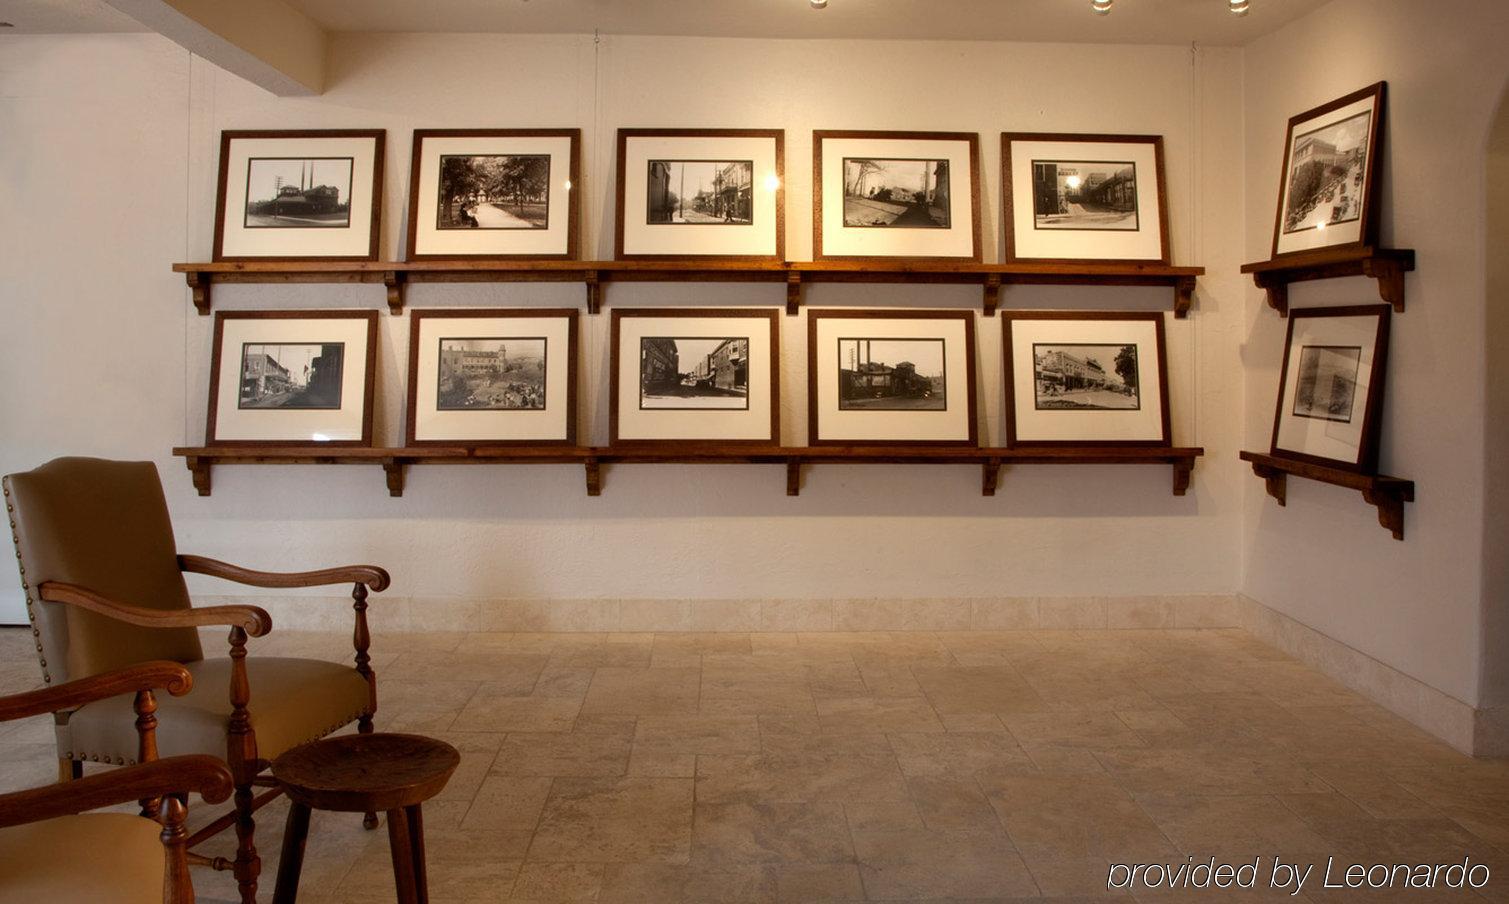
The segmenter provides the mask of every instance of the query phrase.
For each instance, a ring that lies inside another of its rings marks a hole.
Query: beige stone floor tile
[[[955,831],[1000,832],[1002,827],[988,799],[975,781],[944,777],[909,777],[907,783],[918,816],[926,828],[935,831]]]
[[[491,774],[507,776],[563,777],[620,776],[626,774],[632,743],[632,736],[616,733],[601,733],[574,731],[540,733],[518,732],[508,734],[499,746]]]
[[[564,778],[555,780],[528,854],[529,861],[642,863],[649,862],[687,864],[691,848],[693,813],[693,779],[625,778]]]
[[[584,715],[601,713],[647,715],[696,712],[702,676],[700,668],[609,668],[597,668],[582,708]]]
[[[532,904],[588,904],[597,900],[607,866],[600,863],[572,863],[528,862],[523,865],[512,889],[511,901],[528,902]]]
[[[616,643],[600,642],[589,646],[557,648],[551,652],[549,666],[565,668],[599,668],[604,667],[647,668],[651,664],[652,642],[630,643],[626,642]]]
[[[781,864],[775,868],[777,902],[781,904],[810,904],[815,901],[830,904],[848,904],[865,901],[864,889],[857,864],[798,864]]]
[[[687,632],[683,633],[661,633],[654,635],[654,646],[657,652],[671,653],[732,654],[750,655],[752,651],[752,642],[750,633],[734,632],[710,632],[704,633]]]
[[[1296,763],[1251,757],[1234,748],[1201,747],[1185,749],[1099,751],[1096,756],[1111,775],[1134,795],[1186,793],[1211,796],[1261,794],[1306,793],[1329,790],[1328,786],[1305,767]]]
[[[939,714],[974,713],[1000,713],[1044,710],[1045,706],[1038,693],[1010,666],[944,668],[933,666],[916,666],[912,671],[928,700]]]
[[[1146,747],[1146,742],[1127,725],[1115,712],[1098,710],[1082,711],[1071,710],[1045,713],[1008,713],[999,717],[1007,730],[1020,742],[1062,747],[1094,749],[1108,749]]]
[[[541,673],[530,696],[572,699],[579,702],[584,699],[594,676],[594,669],[582,667],[567,667],[547,666]]]
[[[1172,843],[1130,796],[1110,776],[1090,774],[1058,775],[1022,775],[997,777],[981,783],[1010,839],[1023,856],[1036,859],[1101,858],[1111,862],[1162,860],[1177,853]]]
[[[1250,861],[1254,855],[1283,855],[1286,861],[1326,854],[1329,842],[1276,797],[1264,795],[1208,797],[1174,794],[1146,796],[1137,800],[1141,808],[1183,855],[1199,858],[1217,857],[1219,862]]]
[[[695,868],[685,865],[650,863],[628,863],[607,865],[598,904],[774,904],[776,900],[776,868],[768,865],[745,865],[715,868]]]
[[[872,899],[922,900],[952,897],[973,898],[1037,895],[1038,888],[1021,858],[1003,833],[945,832],[926,830],[877,830],[857,828],[851,830],[866,895]]]
[[[496,696],[483,691],[478,694],[456,719],[456,726],[470,731],[493,732],[555,732],[571,730],[582,705],[581,700],[568,697],[528,696]]]
[[[772,755],[811,755],[818,756],[869,755],[890,756],[892,752],[889,742],[884,734],[873,731],[866,726],[859,731],[850,733],[826,732],[820,717],[811,715],[795,716],[779,716],[763,715],[758,718],[760,730],[760,753]]]
[[[819,722],[825,732],[835,734],[851,734],[905,732],[944,732],[945,728],[937,713],[926,699],[921,697],[861,697],[822,700],[817,703]]]
[[[696,773],[696,755],[676,753],[649,753],[638,751],[632,751],[630,757],[627,774],[631,776],[678,778],[694,778]]]
[[[680,754],[755,754],[760,752],[760,727],[758,717],[751,715],[725,715],[680,714],[640,716],[637,720],[633,743],[635,753],[667,755]]]
[[[704,713],[760,715],[765,714],[808,714],[816,711],[812,692],[805,673],[777,666],[720,666],[705,664],[702,668],[700,706]]]
[[[807,755],[699,756],[697,763],[697,798],[699,802],[804,802],[829,801],[904,800],[909,795],[894,756],[871,754],[823,756]]]
[[[1067,854],[1061,857],[1029,850],[1022,856],[1032,877],[1044,896],[1043,900],[1061,901],[1067,898],[1082,897],[1100,901],[1115,900],[1131,900],[1130,893],[1124,890],[1108,888],[1108,874],[1111,868],[1111,861],[1099,856]]]
[[[407,648],[386,668],[379,671],[378,680],[380,700],[383,687],[386,682],[431,680],[441,676],[449,680],[487,682],[521,695],[530,693],[548,660],[548,656],[536,654],[498,653],[487,651],[466,653],[424,650],[411,650]]]
[[[500,831],[533,831],[537,825],[552,783],[551,777],[488,774],[472,799],[460,823],[461,829],[481,833]]]
[[[695,810],[691,858],[693,866],[753,863],[791,863],[800,864],[853,863],[854,855],[843,806],[835,802],[783,803],[758,802],[735,802],[731,803],[698,803]]]
[[[1025,753],[1008,733],[976,733],[955,732],[939,733],[915,733],[895,732],[887,735],[902,772],[909,777],[943,777],[969,779],[981,774],[991,774],[1029,767],[1029,760]]]

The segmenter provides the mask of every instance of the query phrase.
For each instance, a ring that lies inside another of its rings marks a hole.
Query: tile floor
[[[1079,900],[1106,895],[1110,863],[1260,862],[1258,891],[1136,892],[1137,900],[1509,901],[1509,761],[1473,761],[1237,629],[866,634],[412,634],[379,636],[373,644],[380,691],[379,727],[441,736],[462,751],[463,763],[443,793],[425,808],[432,900],[567,902],[759,902]],[[363,832],[357,817],[316,813],[301,890],[304,903],[393,900],[385,831]],[[1326,857],[1340,864],[1485,862],[1493,875],[1483,890],[1344,891],[1320,887]],[[8,791],[54,778],[50,724],[30,719],[0,727],[0,787]],[[276,633],[253,643],[253,653],[349,658],[348,640],[339,634]],[[0,693],[38,683],[27,631],[0,630]],[[270,899],[285,806],[281,801],[260,812],[264,899]],[[1269,887],[1272,858],[1320,865],[1297,897]],[[230,875],[195,870],[201,901],[233,900]]]

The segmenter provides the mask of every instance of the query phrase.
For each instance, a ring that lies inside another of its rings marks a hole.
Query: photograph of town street
[[[839,338],[839,410],[883,410],[942,411],[947,409],[945,373],[945,341],[941,338],[874,339],[864,338]]]
[[[1347,119],[1294,137],[1290,157],[1287,198],[1283,229],[1285,233],[1294,233],[1358,219],[1361,214],[1363,180],[1371,112],[1364,112]]]
[[[247,343],[243,345],[238,409],[337,409],[341,407],[344,343],[303,343],[257,344]]]
[[[1136,169],[1133,162],[1089,161],[1034,161],[1032,161],[1034,213],[1034,228],[1049,230],[1101,230],[1134,231],[1139,228]]]
[[[440,338],[439,343],[437,394],[437,411],[545,410],[546,404],[545,381],[547,340],[543,338],[510,337],[506,339],[494,338]]]
[[[1063,409],[1094,410],[1140,410],[1139,375],[1136,344],[1061,344],[1033,343],[1035,406],[1038,410]]]
[[[1349,423],[1352,418],[1361,351],[1361,347],[1321,346],[1302,346],[1301,351],[1293,412],[1295,416]]]
[[[643,337],[640,341],[640,409],[702,409],[748,409],[749,341],[748,337],[726,338],[702,338]]]
[[[951,224],[949,184],[949,161],[941,159],[895,159],[843,158],[844,195],[844,226],[855,227],[948,228]]]
[[[437,229],[548,229],[551,159],[548,154],[530,155],[442,155],[440,159],[440,183],[437,195]]]
[[[647,225],[750,225],[753,221],[753,161],[667,160],[649,160],[648,165],[647,204]]]
[[[350,201],[353,159],[347,158],[253,158],[249,159],[244,224],[245,228],[342,228],[350,226]]]

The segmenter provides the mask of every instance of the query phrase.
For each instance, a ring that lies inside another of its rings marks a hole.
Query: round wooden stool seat
[[[273,776],[282,784],[290,799],[314,809],[347,812],[379,812],[420,804],[439,793],[461,761],[457,749],[442,741],[412,734],[376,733],[335,737],[311,742],[283,753],[271,765]]]
[[[421,803],[439,794],[461,761],[457,749],[442,741],[411,734],[378,733],[343,736],[315,741],[287,751],[274,760],[270,769],[291,800],[274,897],[274,904],[292,904],[296,896],[312,809],[373,814],[385,810],[398,900],[423,904],[427,899]]]

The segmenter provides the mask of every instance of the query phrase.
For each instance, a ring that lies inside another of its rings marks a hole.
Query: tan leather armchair
[[[160,687],[179,697],[192,688],[191,672],[181,664],[159,660],[0,699],[0,722],[57,712],[121,694],[133,697],[139,764],[73,781],[0,795],[0,904],[102,901],[154,904],[193,904],[194,894],[188,871],[185,797],[195,791],[211,803],[223,801],[233,792],[233,778],[223,761],[203,754],[159,759],[155,757],[156,700],[152,690]],[[142,802],[144,814],[84,812],[135,801]],[[162,807],[161,823],[152,817]]]
[[[238,841],[235,861],[191,855],[190,861],[233,870],[244,904],[254,903],[261,863],[256,853],[254,812],[281,793],[272,778],[259,776],[279,753],[357,722],[359,732],[371,733],[377,689],[368,651],[370,637],[366,617],[368,592],[386,589],[390,577],[381,567],[357,566],[294,574],[263,573],[177,552],[171,523],[155,464],[62,457],[30,471],[6,476],[2,485],[44,681],[53,685],[151,659],[181,662],[193,677],[193,691],[161,702],[163,721],[156,740],[162,755],[209,754],[225,758],[235,779],[234,809],[189,838],[190,848],[234,825]],[[318,660],[248,656],[247,641],[271,631],[271,617],[255,605],[192,608],[182,573],[200,573],[258,587],[289,588],[351,583],[355,616],[354,667]],[[55,717],[61,780],[77,779],[84,761],[126,765],[139,757],[130,693],[60,711]],[[228,628],[229,658],[204,658],[197,629],[212,626]],[[375,828],[376,816],[368,813],[365,825]],[[270,789],[254,797],[254,785]]]

